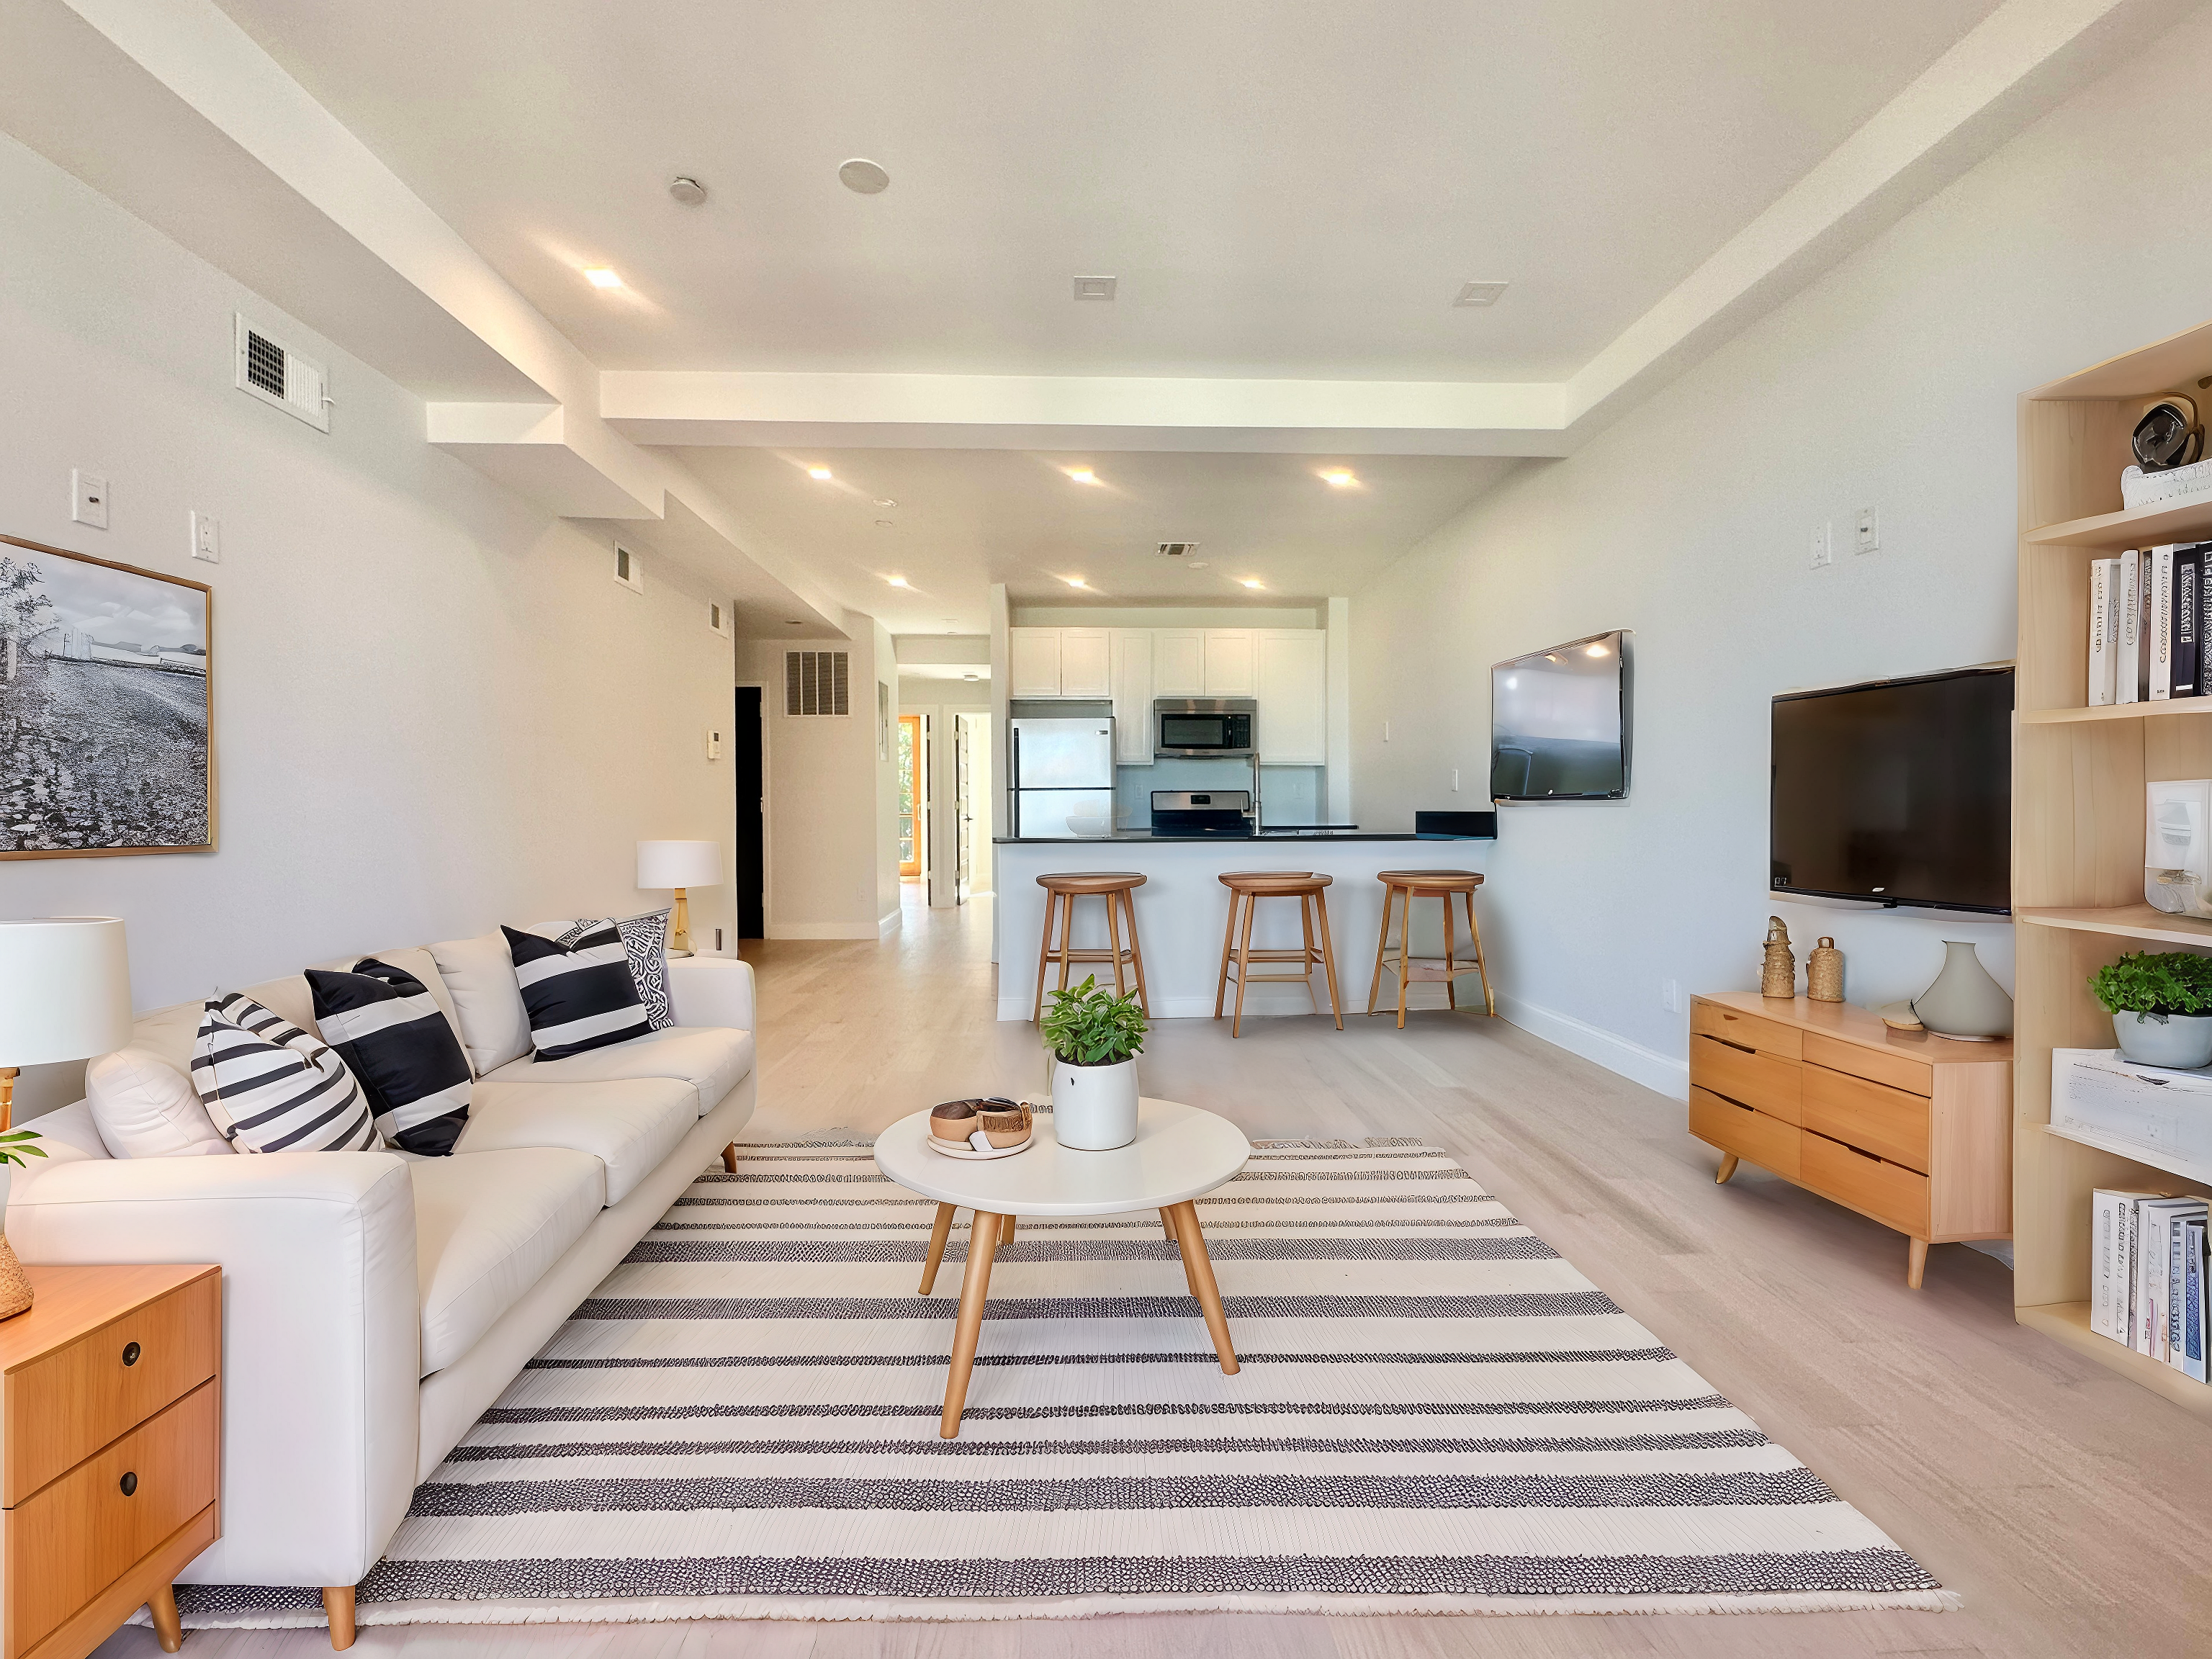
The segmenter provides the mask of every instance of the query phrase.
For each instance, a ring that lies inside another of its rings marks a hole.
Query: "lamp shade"
[[[720,843],[709,841],[642,841],[637,843],[637,884],[641,890],[665,890],[715,885],[721,881]]]
[[[124,921],[113,917],[66,917],[0,921],[0,1066],[13,1067],[87,1059],[127,1046],[132,1031],[132,1012]]]

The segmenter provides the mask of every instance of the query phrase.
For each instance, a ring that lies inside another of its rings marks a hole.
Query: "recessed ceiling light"
[[[1088,586],[1085,579],[1079,577],[1067,577],[1061,579],[1070,586],[1079,589],[1085,588]]]
[[[667,188],[671,197],[679,204],[689,206],[696,206],[707,199],[707,190],[697,179],[686,175],[679,175],[671,180]]]
[[[873,505],[879,508],[889,508],[895,507],[897,504],[895,500],[889,498],[874,498]]]
[[[786,619],[786,625],[796,627],[804,625],[799,619]]]
[[[809,477],[817,481],[830,481],[834,476],[832,470],[826,466],[812,465],[806,468]]]
[[[1066,469],[1066,475],[1072,481],[1083,484],[1097,485],[1100,482],[1091,468],[1086,466]]]
[[[888,584],[895,588],[906,589],[909,586],[907,579],[902,575],[893,575],[886,578]]]
[[[1608,647],[1601,643],[1594,643],[1585,647],[1585,654],[1593,658],[1601,658],[1609,654]]]
[[[1111,276],[1078,276],[1073,278],[1073,297],[1079,301],[1113,301],[1116,295],[1117,277]]]
[[[1194,561],[1187,563],[1184,568],[1189,570],[1200,570],[1207,568],[1206,561]]]
[[[617,289],[624,286],[617,272],[610,268],[587,268],[582,274],[592,286],[604,289]]]
[[[1319,475],[1322,479],[1331,486],[1338,488],[1346,488],[1355,484],[1358,481],[1355,474],[1346,469],[1338,468],[1322,471]]]
[[[895,521],[886,519],[878,519],[873,522],[877,527],[890,528],[895,526]]]
[[[970,672],[963,674],[963,679],[970,683],[979,682],[981,677],[975,673]]]
[[[1495,304],[1508,287],[1504,282],[1470,282],[1464,283],[1451,303],[1455,307],[1486,307]]]
[[[887,171],[875,161],[861,158],[853,158],[842,163],[838,171],[839,180],[848,188],[858,193],[872,195],[884,191],[890,181]]]
[[[1255,590],[1261,588],[1264,583],[1256,579],[1241,579],[1241,584],[1244,588]]]

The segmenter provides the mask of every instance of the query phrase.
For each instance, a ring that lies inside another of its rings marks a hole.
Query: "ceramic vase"
[[[1110,1150],[1131,1144],[1137,1133],[1139,1094],[1134,1059],[1110,1065],[1086,1066],[1073,1064],[1055,1056],[1053,1066],[1052,1103],[1055,1139],[1063,1147],[1076,1150]]]
[[[1763,951],[1760,994],[1770,999],[1794,999],[1796,993],[1796,963],[1785,925],[1779,917],[1771,917]]]
[[[2212,1065],[2212,1017],[2147,1015],[2124,1011],[2112,1016],[2115,1030],[2123,1057],[2136,1064],[2179,1069],[2195,1069]]]
[[[1831,936],[1821,936],[1808,956],[1807,966],[1807,995],[1809,1000],[1838,1003],[1844,1001],[1844,970],[1843,956]]]
[[[2013,1030],[2013,1000],[1979,963],[1975,946],[1972,942],[1945,941],[1946,963],[1934,982],[1910,1004],[1914,1014],[1929,1033],[1968,1040],[1990,1041],[2010,1036]]]

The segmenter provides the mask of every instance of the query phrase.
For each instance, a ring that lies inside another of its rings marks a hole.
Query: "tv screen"
[[[1628,787],[1630,722],[1629,632],[1617,629],[1497,664],[1492,668],[1492,755],[1491,791],[1493,799],[1530,800],[1623,798]]]
[[[1774,891],[2000,914],[2009,912],[2009,827],[2014,672],[2005,667],[1975,669],[1776,696],[1771,708],[1771,878]]]

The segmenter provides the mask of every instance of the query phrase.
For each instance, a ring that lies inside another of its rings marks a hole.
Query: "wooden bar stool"
[[[1323,968],[1338,1030],[1343,1028],[1324,895],[1333,878],[1308,872],[1227,872],[1218,878],[1230,890],[1231,902],[1214,1018],[1221,1018],[1232,963],[1236,968],[1237,997],[1231,1037],[1239,1035],[1245,988],[1249,982],[1304,982],[1318,1014],[1318,998],[1313,985],[1313,969],[1318,964]],[[1299,948],[1253,950],[1249,944],[1257,900],[1262,897],[1295,897],[1300,900],[1304,943]],[[1300,963],[1300,974],[1250,975],[1251,963]],[[1238,924],[1240,905],[1243,916],[1240,936]]]
[[[1401,1030],[1406,1022],[1407,989],[1410,982],[1444,982],[1450,1007],[1456,1009],[1455,977],[1473,971],[1481,977],[1486,1012],[1494,1017],[1496,1009],[1472,902],[1474,893],[1484,882],[1481,873],[1460,870],[1378,872],[1386,890],[1368,1013],[1375,1013],[1381,975],[1387,965],[1398,980],[1397,1024]],[[1410,957],[1411,905],[1414,897],[1436,897],[1443,903],[1444,955],[1442,958]],[[1455,894],[1463,897],[1472,958],[1466,961],[1457,957],[1452,899]],[[1399,936],[1395,960],[1388,957],[1393,906],[1399,911]]]
[[[1054,961],[1060,963],[1059,989],[1067,989],[1072,963],[1112,963],[1115,994],[1124,993],[1124,967],[1128,967],[1140,1005],[1149,1018],[1150,1012],[1132,893],[1148,880],[1145,874],[1132,872],[1056,872],[1040,875],[1036,880],[1047,892],[1033,1023],[1041,1019],[1047,968]],[[1106,902],[1109,948],[1073,948],[1070,944],[1073,899],[1085,895],[1103,895]],[[1056,947],[1053,937],[1054,909],[1059,907],[1060,936]],[[1122,941],[1122,920],[1127,919],[1127,945]]]

